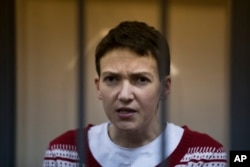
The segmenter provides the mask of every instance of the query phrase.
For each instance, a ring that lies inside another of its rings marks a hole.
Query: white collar
[[[98,162],[100,164],[104,167],[117,166],[122,166],[139,167],[143,166],[146,167],[150,167],[158,165],[163,160],[160,153],[162,151],[161,144],[162,135],[165,135],[166,144],[165,149],[165,153],[164,160],[175,150],[179,143],[183,135],[184,129],[171,123],[167,123],[167,127],[165,128],[164,132],[151,142],[143,146],[136,148],[131,149],[122,147],[119,146],[112,141],[111,140],[108,135],[108,127],[110,123],[106,122],[99,125],[94,126],[89,129],[88,133],[88,137],[89,147],[94,157]]]

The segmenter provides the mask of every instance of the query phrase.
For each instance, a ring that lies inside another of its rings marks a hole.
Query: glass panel
[[[77,50],[77,10],[75,1],[67,0],[18,0],[17,4],[18,62],[18,114],[17,118],[18,124],[17,131],[17,166],[41,166],[43,157],[49,142],[58,135],[66,131],[77,127],[77,80],[76,76]],[[227,6],[226,2],[219,3],[215,1],[193,1],[189,3],[179,0],[175,0],[170,2],[168,35],[172,60],[172,85],[170,99],[169,115],[168,120],[179,125],[187,125],[192,129],[207,133],[226,146],[228,145],[227,135],[228,88],[227,67],[228,63],[226,43],[227,35]],[[141,20],[159,29],[160,21],[159,7],[157,1],[151,0],[87,0],[86,5],[86,50],[85,54],[86,68],[86,123],[98,124],[107,121],[101,102],[97,99],[94,84],[95,71],[94,58],[94,53],[97,43],[107,32],[111,28],[124,20]]]

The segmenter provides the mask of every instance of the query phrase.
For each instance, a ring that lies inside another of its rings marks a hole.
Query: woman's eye
[[[137,83],[141,85],[144,85],[148,83],[149,81],[149,79],[145,77],[138,77],[137,79]]]
[[[104,78],[104,82],[109,85],[113,84],[117,82],[117,78],[113,76],[108,76]]]
[[[115,78],[111,76],[107,77],[106,76],[105,80],[110,82],[114,81]]]

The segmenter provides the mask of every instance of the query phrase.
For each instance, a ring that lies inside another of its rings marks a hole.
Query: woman
[[[161,122],[157,114],[160,100],[168,96],[171,82],[170,75],[170,56],[167,42],[164,37],[159,31],[143,22],[131,21],[126,21],[121,23],[116,27],[110,30],[108,34],[101,40],[96,49],[95,58],[96,71],[98,75],[95,82],[98,98],[102,101],[104,110],[110,122],[103,123],[99,125],[89,125],[84,130],[86,138],[85,148],[85,166],[96,167],[102,166],[107,167],[129,166],[136,167],[148,167],[165,165],[172,166],[226,166],[226,153],[222,145],[213,139],[208,135],[192,131],[186,127],[181,127],[171,123]],[[43,167],[66,166],[78,166],[79,156],[78,158],[76,139],[76,129],[65,133],[53,140],[49,146],[44,159]],[[166,144],[161,147],[163,138]],[[165,149],[164,155],[160,152]]]

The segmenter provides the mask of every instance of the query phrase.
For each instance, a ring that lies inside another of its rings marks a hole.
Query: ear
[[[100,89],[100,80],[99,76],[96,76],[94,80],[95,83],[97,96],[99,100],[102,100],[102,97]]]
[[[161,94],[160,98],[163,99],[167,97],[170,93],[171,84],[171,80],[170,75],[167,75],[161,82]]]

